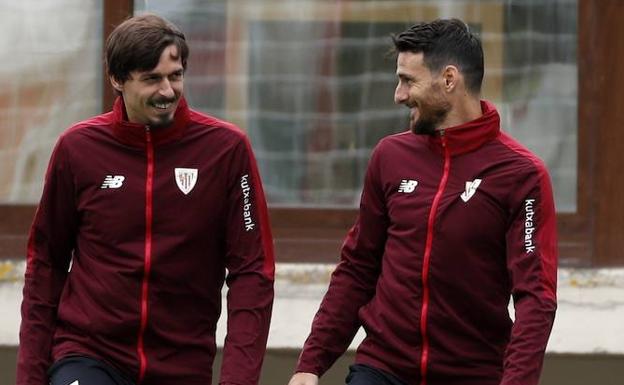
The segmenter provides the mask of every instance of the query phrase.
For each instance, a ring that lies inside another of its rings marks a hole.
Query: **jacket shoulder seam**
[[[79,131],[93,127],[106,127],[111,125],[112,123],[111,121],[106,119],[108,114],[102,114],[104,115],[99,115],[83,121],[74,124],[68,127],[65,131],[61,133],[60,138],[62,138],[72,134],[75,132]]]
[[[240,140],[245,141],[248,137],[246,133],[240,128],[234,124],[217,118],[191,109],[191,122],[202,125],[208,128],[219,129],[224,130],[229,133],[230,133],[236,138]]]
[[[539,157],[519,143],[514,140],[507,135],[501,132],[501,134],[495,140],[500,142],[504,146],[511,151],[519,156],[523,161],[527,163],[532,172],[534,172],[540,175],[540,178],[546,172],[546,168],[544,163]]]

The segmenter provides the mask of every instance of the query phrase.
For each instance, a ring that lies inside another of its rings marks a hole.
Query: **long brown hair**
[[[105,64],[108,75],[113,77],[117,81],[122,83],[128,80],[132,71],[148,71],[156,67],[164,49],[171,45],[175,45],[184,69],[186,70],[189,49],[184,35],[175,25],[161,17],[153,14],[146,14],[129,18],[115,28],[106,41],[105,56]]]

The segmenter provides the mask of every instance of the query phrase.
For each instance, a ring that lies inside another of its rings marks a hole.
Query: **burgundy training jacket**
[[[556,273],[557,257],[555,213],[550,179],[542,161],[500,130],[500,118],[493,104],[482,101],[482,117],[460,126],[449,128],[434,137],[405,132],[387,137],[376,147],[369,164],[357,221],[344,242],[341,258],[316,317],[297,366],[297,371],[323,374],[346,349],[361,324],[368,335],[357,350],[356,361],[389,372],[411,385],[537,385],[547,342],[556,311]],[[510,295],[514,298],[515,324],[510,320],[508,309]]]
[[[233,125],[189,109],[183,98],[180,102],[172,127],[153,130],[127,121],[122,99],[118,98],[112,111],[75,125],[61,136],[55,148],[47,171],[43,195],[32,226],[28,247],[17,376],[17,385],[43,385],[48,383],[46,371],[53,361],[72,355],[84,355],[105,361],[139,384],[210,384],[216,347],[215,332],[221,309],[221,290],[225,280],[228,286],[228,328],[220,380],[222,384],[257,384],[266,344],[273,298],[274,255],[265,199],[254,157],[247,136]]]

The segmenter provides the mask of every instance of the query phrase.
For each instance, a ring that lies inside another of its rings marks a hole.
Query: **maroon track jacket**
[[[557,260],[555,212],[550,181],[543,163],[500,129],[500,118],[492,103],[482,102],[483,116],[463,125],[446,129],[439,136],[424,136],[406,132],[384,138],[374,151],[368,168],[357,221],[344,242],[341,258],[316,317],[296,370],[322,375],[347,348],[361,324],[368,335],[357,350],[356,361],[390,372],[410,385],[537,385],[556,307],[556,270]],[[515,324],[510,319],[507,309],[511,294],[515,301]]]
[[[264,354],[273,299],[274,256],[266,205],[259,175],[249,142],[244,133],[232,125],[189,109],[185,101],[181,100],[172,127],[150,131],[147,127],[127,122],[123,102],[119,97],[112,111],[73,126],[61,136],[55,148],[47,171],[43,195],[33,223],[28,246],[17,375],[17,385],[43,385],[48,383],[46,371],[53,361],[72,355],[84,355],[105,361],[140,384],[211,384],[216,324],[221,311],[221,290],[225,280],[228,286],[228,328],[221,371],[221,384],[257,384]]]

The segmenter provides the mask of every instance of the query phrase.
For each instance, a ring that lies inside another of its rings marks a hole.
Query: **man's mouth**
[[[410,109],[410,117],[412,120],[416,120],[417,119],[419,115],[419,111],[417,107],[415,106],[411,106]]]
[[[151,103],[150,104],[157,109],[163,110],[167,110],[168,109],[173,105],[174,101],[161,101],[157,102],[153,102]]]

